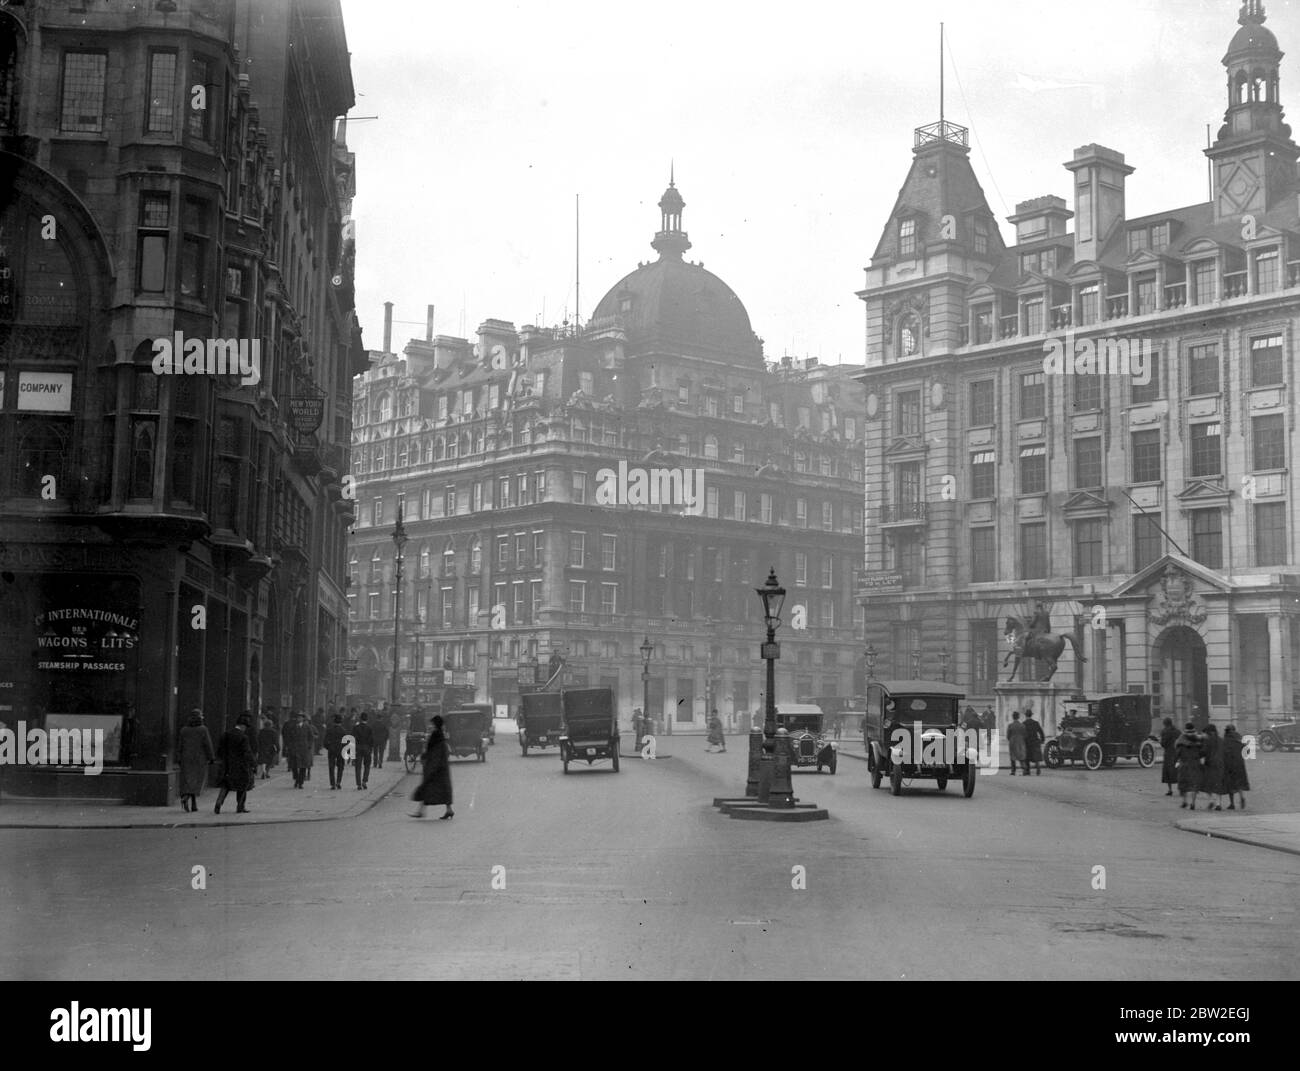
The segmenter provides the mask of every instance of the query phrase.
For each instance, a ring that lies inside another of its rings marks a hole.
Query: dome
[[[1236,33],[1230,44],[1227,55],[1234,56],[1243,52],[1261,52],[1276,53],[1280,51],[1276,36],[1267,28],[1254,22],[1243,25]]]
[[[630,346],[639,350],[656,343],[683,352],[710,351],[761,361],[761,347],[753,331],[747,311],[738,296],[725,282],[699,265],[671,256],[662,256],[658,261],[644,265],[626,276],[604,296],[594,312],[594,318],[617,317],[623,321]]]

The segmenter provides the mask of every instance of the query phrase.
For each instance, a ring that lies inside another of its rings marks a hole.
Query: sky
[[[908,0],[807,0],[791,2],[505,0],[342,0],[357,100],[347,135],[357,159],[357,310],[368,349],[382,348],[383,302],[394,301],[394,349],[423,334],[427,304],[435,305],[435,333],[469,338],[486,318],[550,326],[591,310],[624,275],[658,255],[648,245],[659,225],[658,201],[674,167],[693,259],[723,279],[742,298],[768,358],[813,356],[828,363],[863,361],[864,321],[857,290],[910,165],[913,129],[939,118],[939,24],[946,23],[946,119],[972,128],[972,164],[1007,241],[1015,203],[1051,193],[1073,201],[1065,160],[1093,141],[1123,152],[1135,171],[1126,184],[1129,218],[1207,200],[1206,124],[1217,134],[1227,102],[1223,54],[1236,28],[1240,0]],[[1282,101],[1300,119],[1300,0],[1270,0],[1268,22],[1283,50]]]

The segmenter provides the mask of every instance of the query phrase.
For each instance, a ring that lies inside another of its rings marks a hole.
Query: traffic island
[[[713,805],[732,818],[755,821],[804,822],[829,819],[829,812],[813,803],[800,803],[793,793],[790,770],[792,762],[791,741],[785,729],[777,729],[772,752],[764,751],[764,733],[756,727],[750,734],[749,771],[745,797],[714,797]]]

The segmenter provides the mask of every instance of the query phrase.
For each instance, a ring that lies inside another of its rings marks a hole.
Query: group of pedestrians
[[[1190,720],[1181,732],[1176,729],[1171,718],[1165,718],[1160,740],[1163,749],[1162,782],[1167,785],[1166,796],[1172,796],[1175,784],[1181,798],[1180,808],[1195,810],[1198,795],[1203,793],[1209,796],[1206,810],[1223,811],[1221,797],[1227,795],[1229,810],[1236,810],[1238,798],[1241,809],[1245,809],[1245,792],[1250,790],[1244,755],[1245,742],[1232,724],[1227,726],[1221,738],[1216,725],[1209,724],[1200,732]]]
[[[197,801],[206,783],[210,766],[219,765],[214,784],[220,789],[213,813],[219,814],[230,790],[236,793],[237,813],[247,813],[246,798],[256,781],[258,758],[252,734],[252,717],[248,711],[240,714],[232,728],[224,732],[214,749],[202,710],[194,707],[179,735],[180,773],[180,793],[183,810],[190,812],[197,811]]]
[[[1024,776],[1029,776],[1031,763],[1035,766],[1035,775],[1041,775],[1045,734],[1041,726],[1035,719],[1032,709],[1027,709],[1022,716],[1021,711],[1013,711],[1011,723],[1006,731],[1011,763],[1011,776],[1015,775],[1018,763]]]

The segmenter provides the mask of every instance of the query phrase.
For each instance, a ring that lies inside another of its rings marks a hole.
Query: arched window
[[[380,547],[376,545],[371,558],[369,574],[368,580],[371,585],[379,585],[382,581],[382,556]]]
[[[445,455],[445,440],[443,436],[438,436],[435,441],[434,446],[434,453],[433,458],[434,462],[443,460]]]
[[[481,572],[481,544],[478,536],[473,536],[470,542],[469,551],[469,569],[471,574],[476,575]]]
[[[705,459],[718,459],[718,440],[716,436],[709,434],[704,437],[703,451]]]
[[[453,434],[448,437],[447,444],[447,457],[449,460],[458,458],[459,454],[459,445],[460,441],[459,436]]]
[[[1250,98],[1252,102],[1258,102],[1267,100],[1268,96],[1268,82],[1267,77],[1263,71],[1257,70],[1252,75],[1250,94]]]
[[[398,442],[396,450],[396,460],[395,464],[397,468],[404,468],[408,465],[409,447],[408,442],[404,439]]]
[[[445,543],[442,555],[442,576],[449,576],[454,572],[455,558],[454,542],[449,538]]]
[[[419,577],[423,579],[429,577],[430,573],[430,551],[428,546],[424,544],[421,548],[419,555]]]
[[[153,473],[155,449],[155,425],[151,422],[136,422],[132,429],[130,484],[129,495],[133,498],[153,498]]]

